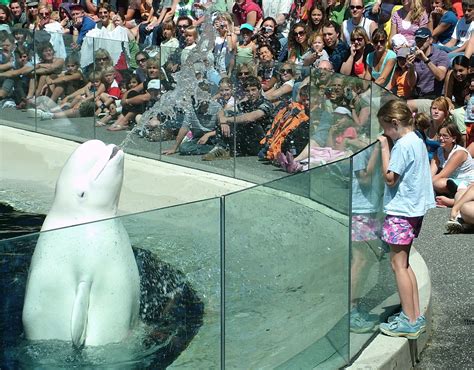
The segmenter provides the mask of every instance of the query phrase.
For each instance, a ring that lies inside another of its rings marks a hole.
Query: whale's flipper
[[[71,336],[74,347],[79,348],[83,347],[85,341],[88,316],[89,301],[90,295],[91,286],[91,282],[81,281],[78,285],[76,292],[76,295],[73,306],[71,322]]]

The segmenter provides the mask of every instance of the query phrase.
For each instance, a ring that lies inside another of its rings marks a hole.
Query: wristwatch
[[[431,59],[429,58],[423,62],[426,64],[429,64],[431,61]]]

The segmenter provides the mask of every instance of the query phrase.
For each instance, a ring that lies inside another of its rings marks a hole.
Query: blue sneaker
[[[380,328],[381,332],[389,336],[396,337],[405,337],[409,339],[417,339],[422,331],[418,322],[412,324],[406,319],[401,314],[391,322],[387,323],[380,324]]]
[[[350,315],[350,331],[354,333],[360,334],[369,332],[373,331],[377,323],[373,321],[369,320],[367,313],[362,312],[357,309],[352,309]]]
[[[388,322],[389,323],[393,322],[399,317],[407,321],[409,321],[409,318],[402,312],[404,311],[400,311],[400,312],[394,315],[388,317],[387,323]],[[422,333],[426,331],[426,319],[424,315],[420,315],[416,320],[416,321],[419,325]]]

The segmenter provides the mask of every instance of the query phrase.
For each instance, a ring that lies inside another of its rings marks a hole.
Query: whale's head
[[[69,219],[69,224],[91,221],[114,216],[116,213],[123,179],[124,165],[124,153],[120,148],[112,144],[108,145],[98,140],[90,140],[80,145],[71,155],[64,166],[57,181],[55,196],[51,213],[59,213],[60,218]],[[47,229],[65,226],[56,224]]]

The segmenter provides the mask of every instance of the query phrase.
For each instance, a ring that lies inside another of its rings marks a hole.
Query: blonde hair
[[[426,12],[426,11],[422,3],[422,0],[412,0],[412,4],[410,12],[410,21],[416,23],[414,22],[418,22],[421,18],[424,12]]]
[[[431,122],[430,118],[427,114],[423,113],[416,113],[413,117],[414,124],[414,128],[420,131],[424,131],[430,127]]]
[[[432,101],[430,108],[434,106],[438,107],[437,108],[445,113],[445,118],[444,123],[452,121],[451,112],[450,114],[450,109],[453,105],[450,99],[446,97],[442,96],[438,97]]]

